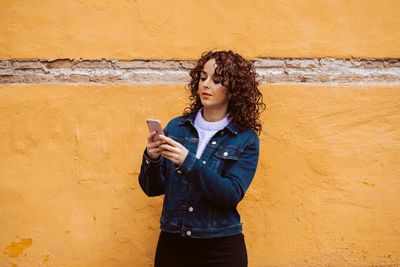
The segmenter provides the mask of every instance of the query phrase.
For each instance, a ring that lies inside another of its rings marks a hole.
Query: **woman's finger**
[[[164,150],[160,148],[157,148],[149,150],[153,153],[161,154]]]
[[[164,144],[160,145],[160,149],[161,148],[164,150],[169,151],[174,153],[178,153],[179,152],[179,148],[177,148],[167,144]]]
[[[148,142],[153,142],[153,138],[156,133],[156,131],[154,131],[150,132],[150,133],[147,137]]]
[[[172,153],[169,152],[164,150],[164,151],[161,152],[161,155],[166,158],[171,160],[172,158]]]
[[[173,140],[173,139],[163,135],[160,135],[160,138],[172,146],[177,147],[175,146],[180,146],[181,144]]]
[[[148,143],[147,146],[149,148],[158,147],[164,143],[164,141],[156,141],[154,142]]]

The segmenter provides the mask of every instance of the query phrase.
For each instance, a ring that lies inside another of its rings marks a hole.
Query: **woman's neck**
[[[225,118],[227,114],[227,110],[225,109],[216,109],[204,108],[203,106],[202,115],[204,120],[210,122],[214,122],[219,121]]]

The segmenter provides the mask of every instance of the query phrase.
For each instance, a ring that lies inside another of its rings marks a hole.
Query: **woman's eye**
[[[216,84],[218,84],[222,81],[218,80],[214,80],[215,85]]]
[[[201,82],[202,81],[205,81],[207,79],[203,77],[200,77]]]

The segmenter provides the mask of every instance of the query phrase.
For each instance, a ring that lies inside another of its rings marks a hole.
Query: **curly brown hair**
[[[190,70],[191,81],[186,87],[189,94],[189,107],[185,107],[184,114],[186,116],[200,109],[202,105],[198,91],[198,86],[200,77],[200,73],[203,69],[205,64],[211,59],[215,60],[217,66],[214,73],[222,78],[222,83],[227,85],[230,96],[228,106],[228,115],[232,122],[239,130],[243,130],[247,128],[251,128],[260,134],[262,129],[262,125],[260,119],[260,114],[265,110],[265,106],[262,95],[258,88],[259,84],[256,79],[257,75],[252,62],[245,59],[240,55],[229,50],[230,51],[211,51],[203,53],[201,57],[194,68]]]

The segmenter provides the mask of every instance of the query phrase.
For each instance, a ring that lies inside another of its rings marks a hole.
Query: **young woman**
[[[237,208],[252,180],[256,171],[259,154],[259,135],[262,127],[259,118],[260,114],[265,108],[256,78],[256,74],[253,65],[238,54],[228,51],[211,51],[202,55],[194,69],[190,71],[191,81],[188,86],[190,97],[190,106],[185,109],[184,115],[171,120],[166,127],[160,141],[153,141],[154,131],[148,136],[139,178],[139,182],[144,192],[149,196],[155,196],[165,194],[161,219],[161,230],[156,252],[155,267],[194,266],[247,266],[247,255],[240,217]]]

